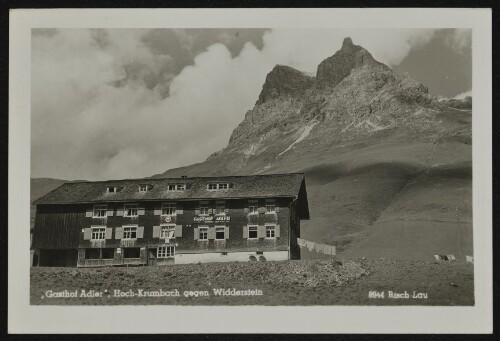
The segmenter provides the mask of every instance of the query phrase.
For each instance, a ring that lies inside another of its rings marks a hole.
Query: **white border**
[[[10,14],[9,145],[9,188],[8,333],[219,333],[223,332],[244,333],[475,333],[492,333],[492,143],[491,130],[492,108],[492,92],[491,9],[131,9],[48,9],[44,10],[12,10]],[[476,305],[472,307],[360,307],[347,306],[277,307],[247,306],[241,307],[136,306],[29,306],[29,243],[24,226],[29,226],[30,188],[30,46],[32,27],[39,28],[47,27],[86,28],[91,27],[114,28],[193,27],[233,28],[267,27],[312,28],[420,28],[456,27],[473,28],[473,210],[475,265],[475,291]],[[250,321],[258,316],[259,328],[255,329]]]

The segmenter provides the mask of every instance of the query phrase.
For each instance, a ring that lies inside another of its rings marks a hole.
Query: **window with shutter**
[[[124,216],[127,217],[137,217],[138,215],[138,205],[136,204],[125,204],[124,207]]]
[[[199,235],[198,240],[208,240],[208,227],[199,227],[198,230]]]
[[[222,227],[219,226],[215,227],[215,240],[225,240],[225,227]]]
[[[91,240],[104,240],[105,238],[105,227],[91,227],[92,231]]]
[[[266,225],[266,239],[272,239],[276,238],[275,231],[275,225]]]
[[[171,216],[176,215],[176,203],[170,202],[172,203],[163,203],[162,206],[162,215],[167,216]]]
[[[93,217],[96,218],[101,218],[106,217],[107,207],[106,205],[95,205],[93,209]]]
[[[258,237],[258,226],[254,225],[252,225],[247,227],[248,231],[248,239],[257,239]]]
[[[168,224],[166,225],[162,225],[161,227],[160,238],[168,240],[174,238],[175,238],[175,229],[176,225],[172,224]]]
[[[123,229],[123,235],[122,239],[137,239],[137,226],[124,226]]]

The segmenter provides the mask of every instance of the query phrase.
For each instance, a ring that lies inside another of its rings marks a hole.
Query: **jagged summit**
[[[342,48],[347,48],[351,46],[355,46],[354,45],[351,38],[350,37],[346,37],[345,39],[344,37]]]
[[[305,91],[312,86],[314,82],[314,78],[300,71],[288,66],[277,64],[267,76],[258,100],[256,104],[262,104],[269,100],[284,96],[298,97],[302,96]]]
[[[322,88],[326,86],[334,87],[350,74],[353,69],[365,65],[386,69],[390,69],[387,66],[375,60],[371,54],[365,49],[358,45],[354,45],[351,38],[348,37],[343,40],[342,48],[333,55],[319,64],[316,76],[317,81],[316,83],[317,87]]]
[[[276,65],[267,76],[258,100],[255,105],[260,105],[270,100],[282,97],[290,97],[297,98],[302,96],[306,90],[314,86],[320,89],[328,86],[333,88],[351,73],[353,69],[365,66],[384,71],[391,71],[389,67],[375,60],[371,54],[365,49],[359,45],[355,45],[350,37],[346,37],[343,41],[342,48],[332,56],[327,58],[320,63],[317,68],[316,77],[312,76],[288,66],[282,65]]]

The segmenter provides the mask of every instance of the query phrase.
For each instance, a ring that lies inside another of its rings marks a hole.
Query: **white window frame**
[[[198,229],[199,233],[199,237],[198,240],[204,240],[208,241],[208,231],[209,227],[207,226],[200,226],[198,227],[199,231]],[[202,230],[203,230],[206,238],[201,239],[202,234]]]
[[[139,205],[137,204],[124,204],[124,217],[138,217],[138,213]],[[129,214],[128,210],[131,210],[133,213],[133,210],[135,210],[135,214]]]
[[[136,225],[124,225],[123,228],[123,240],[136,240],[137,238],[138,226]],[[130,238],[132,237],[126,238],[125,235],[127,233],[133,233],[133,231],[126,231],[126,229],[135,229],[135,238]]]
[[[248,225],[248,229],[247,233],[248,231],[247,239],[258,239],[258,225]],[[256,236],[255,238],[251,237],[250,236],[250,228],[255,228]]]
[[[249,203],[249,214],[258,214],[258,203]],[[252,207],[256,209],[254,210],[252,210]]]
[[[168,184],[168,191],[185,191],[187,187],[187,185],[185,184]]]
[[[226,205],[225,201],[218,201],[217,203],[216,201],[215,214],[216,215],[225,215],[226,213],[225,214]],[[219,212],[219,208],[222,207],[222,212]]]
[[[107,216],[107,205],[94,205],[93,208],[93,218],[103,218]],[[96,214],[96,212],[104,212],[103,215]]]
[[[116,186],[107,186],[107,193],[117,193],[118,190]]]
[[[273,202],[266,202],[266,214],[275,214],[276,212],[276,204]],[[273,207],[273,210],[271,211],[270,212],[269,207]]]
[[[91,226],[91,240],[105,240],[106,226]],[[98,234],[102,236],[102,238],[94,238],[94,233]],[[96,230],[101,230],[97,232],[96,231]]]
[[[225,190],[229,189],[230,185],[229,183],[210,183],[208,184],[207,185],[207,190],[212,191],[221,190]]]
[[[158,246],[157,249],[157,258],[170,258],[175,257],[175,246]]]
[[[266,232],[265,239],[276,239],[276,225],[274,224],[266,224],[265,227],[266,229],[265,234]],[[268,228],[272,228],[272,232],[273,236],[268,236]]]
[[[210,207],[209,202],[200,202],[199,205],[200,205],[199,207],[200,211],[200,215],[205,216],[209,215],[209,209]],[[202,209],[206,209],[206,213],[204,213],[203,214]]]
[[[177,208],[176,202],[164,202],[166,203],[162,203],[162,216],[176,216],[176,206]],[[165,213],[165,210],[172,210],[170,209],[174,209],[171,212],[173,213]]]
[[[215,226],[215,240],[225,240],[225,226],[217,225],[219,226]],[[217,229],[222,229],[224,238],[221,239],[217,238]]]
[[[142,185],[139,185],[139,192],[148,192],[149,188],[149,186],[144,184],[140,184]]]
[[[175,231],[176,225],[174,224],[163,224],[161,225],[160,226],[160,238],[162,239],[169,240],[175,238]],[[167,233],[166,237],[164,234],[164,230],[166,230],[170,233]]]

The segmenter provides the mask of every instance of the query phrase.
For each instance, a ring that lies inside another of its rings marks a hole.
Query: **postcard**
[[[36,9],[10,12],[9,206],[9,332],[16,333],[491,333],[492,323],[491,35],[491,9],[480,9]]]

